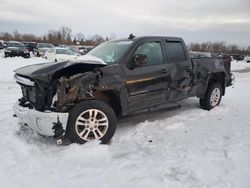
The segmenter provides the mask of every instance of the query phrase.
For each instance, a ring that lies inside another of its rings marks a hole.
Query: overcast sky
[[[73,29],[73,33],[81,32],[87,36],[95,34],[99,34],[103,36],[109,36],[112,32],[118,37],[126,37],[131,33],[137,36],[148,35],[157,35],[176,36],[183,37],[188,43],[192,42],[213,41],[225,41],[229,44],[234,43],[243,46],[250,46],[250,0],[0,0],[0,31],[5,31],[12,32],[16,29],[22,33],[30,33],[42,35],[50,29],[58,29],[62,26],[67,26]]]

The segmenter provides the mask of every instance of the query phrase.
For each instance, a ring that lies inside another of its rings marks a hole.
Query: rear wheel
[[[114,135],[116,128],[116,117],[114,112],[110,106],[103,102],[94,100],[89,100],[91,101],[86,101],[82,102],[77,105],[70,111],[68,123],[66,132],[66,136],[70,141],[82,144],[89,141],[96,140],[100,140],[104,144],[108,143]]]
[[[222,97],[222,89],[221,84],[216,82],[212,82],[208,87],[204,98],[202,99],[200,99],[200,105],[202,109],[209,110],[219,105]]]

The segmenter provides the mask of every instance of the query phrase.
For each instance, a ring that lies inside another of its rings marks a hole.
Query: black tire
[[[69,117],[66,130],[65,137],[71,141],[69,142],[83,144],[90,140],[82,139],[77,131],[79,127],[83,126],[82,131],[87,129],[86,122],[82,125],[80,126],[76,124],[78,118],[83,117],[82,114],[89,110],[97,110],[103,113],[106,117],[108,121],[107,122],[108,126],[104,129],[106,130],[103,136],[97,140],[101,140],[102,145],[103,144],[107,144],[112,138],[115,132],[117,124],[117,121],[116,116],[113,110],[110,106],[103,102],[95,100],[88,100],[90,101],[85,101],[78,104],[70,110],[69,115]],[[93,130],[92,133],[89,129],[88,127],[87,134],[91,136],[91,133],[94,137],[94,131],[96,132],[98,130]],[[91,119],[92,123],[96,122],[97,118],[97,116],[95,121]],[[96,140],[98,139],[94,139],[92,140]],[[98,129],[100,128],[95,128]]]
[[[57,59],[55,59],[55,62],[57,62]]]
[[[208,87],[204,98],[200,99],[200,106],[201,108],[206,110],[210,110],[216,106],[218,106],[220,103],[222,96],[222,87],[220,83],[216,82],[211,82]],[[219,89],[219,97],[217,97],[216,101],[212,102],[211,101],[212,94],[215,90],[218,91]]]

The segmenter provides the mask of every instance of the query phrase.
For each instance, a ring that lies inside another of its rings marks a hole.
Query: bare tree
[[[69,38],[70,35],[71,37],[72,29],[66,26],[62,26],[59,30],[60,34],[61,34],[62,40],[63,42],[67,42],[67,38],[68,40]]]
[[[77,33],[76,36],[76,40],[79,41],[84,41],[85,39],[85,38],[84,34],[80,32],[81,33]]]
[[[21,41],[22,40],[21,36],[17,30],[14,30],[13,33],[13,38],[18,41]]]
[[[97,45],[105,41],[103,37],[97,34],[93,35],[95,36],[92,36],[91,40],[93,41],[95,45]]]

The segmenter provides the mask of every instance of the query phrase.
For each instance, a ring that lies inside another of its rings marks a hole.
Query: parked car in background
[[[37,49],[37,43],[35,42],[27,42],[26,45],[28,49],[30,52],[34,52],[35,49]]]
[[[244,55],[236,54],[231,54],[232,58],[235,60],[240,61],[244,60]]]
[[[250,63],[250,56],[245,56],[244,61],[247,61],[245,62]]]
[[[3,49],[4,47],[4,41],[2,40],[0,40],[0,49]]]
[[[63,44],[54,45],[57,46],[55,47],[68,48],[72,51],[80,56],[80,55],[84,55],[80,53],[79,52],[75,46]]]
[[[73,60],[78,56],[80,55],[76,53],[71,50],[72,49],[59,47],[55,47],[53,48],[52,48],[45,52],[45,56],[44,57],[50,61],[59,62],[64,61],[68,61]]]
[[[44,56],[46,51],[52,48],[54,46],[52,44],[46,43],[39,43],[38,42],[37,47],[38,48],[34,49],[34,55],[40,57],[40,56]]]
[[[75,48],[80,54],[84,55],[94,48],[94,46],[75,46]]]
[[[31,57],[30,56],[29,50],[27,49],[23,43],[15,41],[9,41],[8,43],[7,41],[6,47],[4,51],[5,57],[10,57],[21,56],[27,58]]]
[[[75,53],[79,55],[77,56],[81,56],[82,54],[78,52],[78,50],[71,46],[67,47]]]

